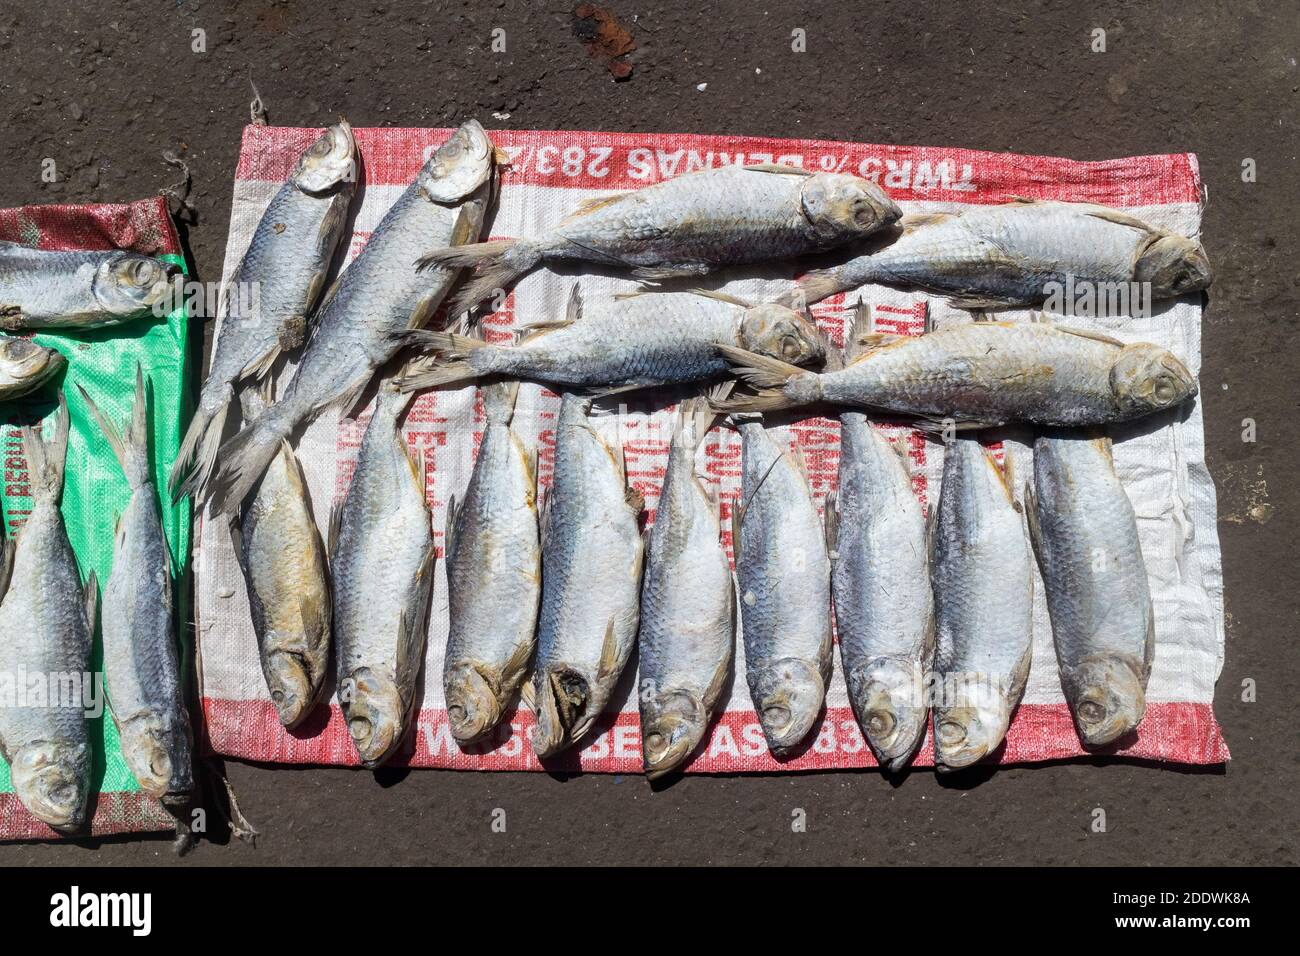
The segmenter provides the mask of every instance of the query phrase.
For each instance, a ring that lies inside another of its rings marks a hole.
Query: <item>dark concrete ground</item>
[[[182,150],[193,171],[195,220],[185,232],[201,279],[219,278],[240,131],[248,116],[250,69],[277,125],[321,125],[342,111],[356,126],[441,126],[475,115],[488,126],[751,134],[958,146],[1093,158],[1195,150],[1211,194],[1203,236],[1218,275],[1205,316],[1202,384],[1210,468],[1218,481],[1228,614],[1227,660],[1214,704],[1235,758],[1226,770],[1188,772],[1118,763],[1038,766],[942,781],[926,770],[893,785],[875,772],[685,779],[659,793],[636,777],[411,772],[399,779],[352,771],[227,765],[244,810],[264,834],[258,846],[202,844],[187,860],[204,864],[313,863],[815,863],[1277,864],[1297,862],[1297,573],[1297,333],[1300,184],[1296,163],[1300,21],[1292,4],[1255,2],[1121,4],[887,2],[786,4],[610,1],[637,39],[632,78],[619,83],[574,40],[569,2],[421,2],[124,0],[110,5],[56,1],[0,7],[0,203],[123,201],[150,195],[177,177],[159,158],[163,149]],[[0,847],[0,864],[177,862],[163,839]],[[38,174],[43,157],[54,157],[68,181],[43,186]],[[1091,811],[1106,808],[1109,832],[1090,833]],[[506,29],[507,53],[489,52],[494,27]],[[1107,53],[1090,52],[1091,30],[1106,29]],[[791,53],[791,30],[807,31],[807,53]],[[490,831],[493,808],[507,810],[507,833]],[[807,833],[790,832],[793,809],[807,811]],[[1258,443],[1242,442],[1242,419],[1257,421]],[[1246,677],[1258,684],[1258,703],[1240,701]],[[207,53],[191,52],[193,29],[205,29]],[[1241,182],[1245,158],[1256,161],[1257,182]]]

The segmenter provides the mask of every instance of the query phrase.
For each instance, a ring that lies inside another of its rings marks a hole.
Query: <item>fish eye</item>
[[[1154,391],[1154,395],[1158,403],[1162,404],[1166,404],[1174,400],[1177,395],[1177,387],[1173,380],[1168,376],[1161,376],[1155,381]]]
[[[1087,723],[1095,723],[1100,721],[1106,716],[1105,708],[1097,702],[1093,701],[1085,701],[1079,705],[1078,712],[1080,717]]]
[[[967,734],[964,726],[954,721],[945,721],[940,724],[939,735],[941,743],[948,746],[956,746],[965,741]]]
[[[793,335],[785,335],[781,342],[781,353],[784,358],[789,359],[797,358],[802,352],[802,348],[797,338]]]

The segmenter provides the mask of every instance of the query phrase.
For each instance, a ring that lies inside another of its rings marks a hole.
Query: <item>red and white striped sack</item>
[[[1199,230],[1201,188],[1195,155],[1146,156],[1091,163],[969,150],[720,136],[493,130],[492,140],[510,154],[491,239],[539,234],[589,196],[644,186],[685,172],[730,163],[781,162],[813,169],[851,171],[881,183],[907,212],[950,210],[1022,197],[1096,202],[1123,208],[1187,235]],[[1214,487],[1205,465],[1200,399],[1183,420],[1147,433],[1138,428],[1115,432],[1115,465],[1136,510],[1155,605],[1157,645],[1144,722],[1119,756],[1188,764],[1223,763],[1229,754],[1210,707],[1225,647],[1222,582]],[[242,579],[223,521],[206,516],[196,528],[196,596],[201,689],[207,744],[215,753],[264,762],[350,765],[358,762],[337,704],[292,733],[281,728],[262,678]],[[742,772],[870,767],[875,762],[852,716],[838,665],[812,746],[794,760],[779,763],[768,753],[746,687],[739,640],[735,681],[724,711],[687,772]],[[440,680],[448,622],[446,580],[439,565],[418,720],[395,764],[493,770],[541,770],[526,739],[533,715],[523,706],[507,718],[493,744],[462,751],[450,735]],[[447,502],[467,485],[485,419],[473,387],[421,395],[405,423],[406,440],[425,461],[436,538],[441,543]],[[1028,685],[1000,758],[1003,763],[1039,762],[1083,755],[1060,686],[1048,619],[1039,586]],[[229,281],[267,204],[317,130],[249,126],[245,133],[235,185],[225,276]],[[366,185],[348,255],[349,262],[448,129],[358,129]],[[369,410],[352,422],[329,410],[306,430],[297,446],[319,522],[346,492]],[[630,479],[645,496],[651,521],[666,461],[673,411],[645,402],[598,419],[598,427],[625,448]],[[630,278],[557,276],[542,269],[524,278],[484,327],[491,340],[508,340],[510,328],[561,316],[571,284],[577,280],[588,303],[635,286]],[[641,762],[634,675],[626,673],[601,730],[547,767],[638,773]],[[1145,340],[1170,348],[1197,374],[1201,357],[1199,303],[1180,302],[1139,319],[1070,319],[1127,340]],[[878,287],[821,302],[813,310],[834,341],[842,342],[847,308],[863,297],[874,306],[879,330],[917,334],[921,327],[924,297]],[[783,429],[804,451],[818,507],[835,487],[839,440],[836,422],[815,417]],[[549,485],[558,398],[538,386],[521,387],[514,425],[526,442],[539,448],[541,485]],[[702,450],[700,466],[720,486],[724,527],[741,478],[738,435],[720,425]],[[927,504],[937,490],[943,449],[909,430],[893,429],[909,449],[916,493]],[[735,279],[724,290],[753,301],[766,301],[791,286],[795,264],[762,271],[782,278]],[[970,320],[935,299],[930,304],[937,325]],[[1021,476],[1033,467],[1027,446],[1005,443]],[[915,764],[933,763],[928,739]]]

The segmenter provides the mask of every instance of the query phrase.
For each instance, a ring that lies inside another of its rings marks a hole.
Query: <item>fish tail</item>
[[[487,372],[480,362],[473,362],[473,355],[491,347],[480,339],[448,332],[428,330],[412,330],[406,334],[406,341],[422,345],[428,350],[441,353],[438,357],[428,360],[415,360],[395,380],[396,387],[403,392],[407,392],[478,379]]]
[[[220,446],[217,457],[220,462],[207,486],[212,510],[216,514],[233,513],[249,495],[281,448],[291,429],[283,427],[275,412],[283,406],[272,406],[228,441]],[[194,492],[192,486],[197,473],[182,486],[182,494]]]
[[[146,384],[141,367],[137,362],[135,390],[131,417],[124,431],[120,431],[116,425],[107,418],[85,389],[78,383],[77,387],[87,407],[113,452],[131,488],[138,488],[150,482],[148,447]]]
[[[762,413],[778,411],[795,407],[799,404],[787,396],[780,389],[765,389],[753,394],[740,395],[711,404],[717,413],[730,415],[734,419],[749,413]]]
[[[792,302],[781,303],[793,306],[792,301],[796,301],[801,305],[818,302],[832,295],[853,287],[844,284],[838,271],[833,269],[813,270],[799,279],[796,289],[786,295]]]
[[[520,249],[517,240],[492,240],[484,242],[443,248],[432,251],[417,260],[416,267],[421,270],[437,267],[449,269],[474,268],[478,271],[454,296],[448,308],[448,315],[456,315],[469,310],[483,301],[502,293],[540,262],[540,255],[526,253]]]
[[[794,376],[808,374],[806,370],[784,361],[729,345],[719,345],[718,349],[731,365],[734,373],[756,388],[769,389],[782,387]]]
[[[38,499],[46,498],[57,500],[62,490],[69,428],[69,413],[64,396],[60,393],[58,399],[58,410],[55,417],[53,437],[47,442],[36,427],[25,426],[20,430],[31,477],[32,497]]]
[[[228,412],[234,397],[234,389],[232,383],[223,383],[219,404],[212,410],[205,408],[202,398],[192,418],[181,444],[169,475],[168,486],[173,502],[188,492],[182,486],[194,488],[200,496],[204,493],[214,469]]]

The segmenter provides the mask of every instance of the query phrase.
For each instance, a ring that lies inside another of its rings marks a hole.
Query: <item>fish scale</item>
[[[1006,476],[977,439],[962,438],[946,445],[940,495],[934,522],[932,572],[936,634],[935,663],[938,696],[934,708],[936,759],[942,770],[971,765],[995,750],[1005,737],[1011,714],[1023,694],[1032,648],[1033,586],[1030,548],[1020,506],[1013,499]]]
[[[840,265],[803,276],[800,287],[811,302],[872,283],[915,287],[964,299],[985,300],[990,304],[1038,304],[1048,297],[1048,283],[1065,284],[1069,276],[1075,284],[1122,283],[1155,279],[1149,288],[1155,298],[1187,294],[1210,286],[1209,263],[1198,241],[1169,233],[1118,210],[1087,203],[1024,201],[1001,205],[967,207],[958,213],[904,217],[902,235]],[[1146,262],[1168,251],[1174,263],[1171,279],[1149,275]],[[1165,244],[1154,249],[1153,240]]]
[[[472,120],[463,125],[436,152],[384,216],[359,255],[337,279],[320,306],[310,340],[284,394],[218,450],[217,469],[210,483],[214,513],[233,511],[245,499],[281,444],[298,426],[333,405],[351,406],[360,396],[376,372],[408,341],[407,333],[430,321],[458,273],[455,269],[416,270],[414,261],[430,243],[458,244],[478,236],[493,189],[495,151],[482,126]]]
[[[30,426],[22,430],[31,478],[32,507],[14,541],[8,587],[0,604],[0,674],[35,674],[45,681],[56,674],[89,674],[93,627],[93,608],[96,586],[93,571],[84,588],[59,505],[69,422],[67,407],[61,396],[52,439],[46,441]],[[21,801],[37,818],[57,829],[75,831],[85,824],[92,753],[83,701],[61,700],[58,706],[0,707],[0,755],[9,763],[12,784]]]
[[[1055,433],[1038,437],[1034,446],[1034,479],[1030,506],[1031,528],[1040,563],[1063,686],[1082,739],[1091,746],[1109,743],[1136,728],[1145,710],[1145,691],[1154,653],[1154,615],[1133,507],[1114,471],[1109,440]]]
[[[896,771],[906,763],[925,735],[928,710],[922,694],[933,651],[933,601],[929,577],[926,520],[912,489],[910,477],[899,455],[861,412],[842,412],[837,494],[827,507],[828,537],[831,541],[832,581],[841,662],[855,715],[878,758]]]
[[[533,748],[544,758],[581,739],[601,714],[632,651],[637,632],[644,543],[638,524],[640,505],[629,492],[620,456],[596,433],[588,419],[590,400],[565,392],[557,420],[553,476],[542,524],[542,589],[536,662],[531,693],[537,724],[532,733]]]
[[[305,341],[309,321],[324,291],[330,265],[344,232],[357,181],[356,147],[349,124],[342,122],[326,130],[301,156],[292,174],[271,199],[227,288],[226,309],[194,414],[173,466],[169,484],[175,498],[186,491],[202,495],[211,476],[228,409],[240,381],[246,377],[265,378],[280,355],[298,348]],[[197,454],[195,478],[183,481]]]
[[[782,451],[760,421],[745,420],[737,423],[742,436],[742,488],[733,515],[733,541],[737,542],[736,561],[747,682],[770,749],[779,756],[789,752],[805,738],[821,709],[832,667],[830,565],[823,530],[806,478],[788,452]]]
[[[331,568],[334,592],[333,637],[335,643],[339,702],[363,765],[374,768],[388,759],[401,744],[415,703],[415,692],[424,655],[434,568],[434,542],[422,468],[414,461],[399,427],[399,418],[409,401],[384,382],[365,433],[349,490],[331,521]]]
[[[696,453],[713,418],[702,398],[682,404],[680,424],[671,442],[663,484],[647,545],[638,641],[640,686],[638,690],[643,740],[643,759],[651,779],[678,767],[700,743],[723,687],[733,653],[736,608],[734,586],[728,559],[721,542],[717,502],[709,495],[695,469]]]

